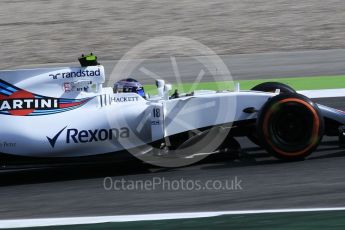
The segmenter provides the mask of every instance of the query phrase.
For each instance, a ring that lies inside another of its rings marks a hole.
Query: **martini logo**
[[[0,79],[0,114],[8,115],[21,116],[34,116],[54,114],[63,112],[78,108],[93,98],[77,99],[54,98],[35,94],[19,88],[4,81]]]

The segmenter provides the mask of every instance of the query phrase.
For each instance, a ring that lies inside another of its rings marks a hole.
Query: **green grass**
[[[345,228],[344,211],[321,211],[319,212],[309,212],[287,213],[265,214],[235,215],[226,215],[215,217],[188,219],[166,220],[129,222],[117,223],[108,223],[84,225],[64,226],[48,227],[26,228],[26,230],[39,230],[43,229],[52,230],[83,230],[88,229],[92,230],[115,229],[158,229],[163,230],[186,229],[194,230],[211,229],[240,229],[263,230],[274,230],[278,229],[285,230],[291,229],[298,230],[312,230],[335,229],[341,230]]]
[[[345,88],[345,75],[336,76],[328,76],[306,77],[282,78],[273,79],[255,80],[243,80],[237,81],[241,84],[241,89],[246,90],[250,89],[256,85],[265,82],[272,81],[284,83],[289,85],[296,90],[305,90],[326,89]],[[224,81],[222,82],[201,82],[196,85],[195,90],[234,90],[234,81]],[[193,87],[193,83],[186,83],[179,85],[173,84],[173,90],[177,89],[181,92],[190,92],[192,87]],[[144,90],[150,94],[156,94],[156,85],[146,85]]]

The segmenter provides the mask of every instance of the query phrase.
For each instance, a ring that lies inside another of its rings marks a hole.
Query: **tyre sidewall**
[[[316,104],[312,102],[308,97],[298,94],[285,93],[287,94],[281,94],[271,98],[262,108],[259,112],[256,127],[257,125],[257,132],[258,138],[263,147],[270,153],[275,156],[281,159],[286,160],[298,160],[303,159],[307,156],[311,154],[317,147],[323,135],[324,129],[324,123],[323,118]],[[311,129],[309,132],[312,132],[311,136],[308,140],[308,145],[303,149],[294,153],[292,152],[287,152],[286,150],[282,149],[283,147],[273,141],[268,126],[270,126],[269,122],[275,114],[281,107],[278,106],[282,105],[289,102],[300,103],[313,114],[313,118],[312,129],[316,131],[314,133]],[[275,107],[276,111],[272,111],[272,107]]]

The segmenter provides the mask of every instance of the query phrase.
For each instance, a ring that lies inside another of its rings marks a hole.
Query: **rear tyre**
[[[270,99],[262,108],[258,115],[257,124],[257,135],[260,142],[267,151],[280,159],[287,160],[299,160],[303,159],[312,153],[318,146],[322,138],[324,130],[324,121],[318,107],[308,98],[302,95],[287,93],[278,95]]]
[[[260,84],[259,84],[252,88],[251,90],[255,91],[270,92],[275,92],[278,88],[280,91],[280,93],[296,93],[296,91],[291,87],[285,84],[277,82],[265,82]],[[254,130],[253,132],[247,135],[248,139],[253,143],[259,146],[262,146],[257,136],[257,132]]]

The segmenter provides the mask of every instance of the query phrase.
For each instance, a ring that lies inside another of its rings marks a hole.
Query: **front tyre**
[[[280,91],[280,93],[296,93],[296,91],[291,87],[290,86],[283,83],[277,82],[266,82],[259,84],[255,86],[250,90],[255,91],[270,92],[274,93],[278,88]]]
[[[288,85],[278,82],[265,82],[255,86],[251,89],[252,91],[271,92],[273,93],[274,92],[278,89],[279,89],[281,94],[286,93],[296,93],[296,92],[293,88]],[[248,139],[255,144],[262,147],[262,145],[258,139],[256,131],[254,130],[255,131],[247,135]]]
[[[303,159],[312,153],[316,149],[320,142],[324,131],[324,123],[323,118],[316,104],[315,104],[308,98],[302,95],[287,93],[278,95],[270,99],[262,108],[258,115],[257,124],[257,132],[259,140],[262,145],[268,152],[277,157],[284,160],[299,160]]]

